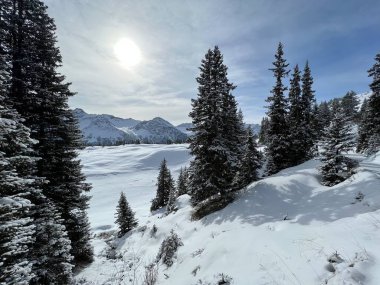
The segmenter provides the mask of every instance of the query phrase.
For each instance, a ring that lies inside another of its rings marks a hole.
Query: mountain
[[[165,120],[157,117],[151,120],[145,121],[141,121],[130,118],[125,119],[106,114],[89,114],[81,109],[75,109],[73,112],[79,123],[80,131],[81,129],[86,145],[110,145],[136,143],[181,143],[186,141],[187,135]]]

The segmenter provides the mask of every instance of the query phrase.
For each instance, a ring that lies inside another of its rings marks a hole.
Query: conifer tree
[[[174,187],[173,186],[170,190],[169,195],[168,202],[166,206],[166,212],[169,213],[170,213],[176,210],[176,208],[175,203],[178,196],[178,192],[176,188]]]
[[[262,154],[258,151],[256,141],[251,128],[248,128],[246,132],[246,139],[244,153],[239,170],[235,178],[235,182],[238,189],[242,188],[257,180],[258,180],[258,170],[261,166],[262,160]]]
[[[359,103],[359,99],[357,98],[357,94],[353,91],[348,91],[342,98],[341,102],[341,106],[343,110],[343,112],[348,119],[354,122],[357,122],[359,118],[359,109],[358,111]]]
[[[358,139],[356,151],[359,152],[365,152],[368,148],[369,138],[369,130],[371,126],[371,122],[368,119],[369,110],[368,105],[368,101],[369,100],[365,99],[362,104],[360,111],[360,118],[358,134]]]
[[[320,167],[320,172],[322,176],[322,184],[328,186],[332,186],[343,181],[351,175],[351,170],[355,165],[353,161],[342,154],[342,153],[351,149],[354,143],[353,136],[350,125],[347,122],[347,120],[341,108],[339,112],[335,113],[329,127],[325,129],[324,134],[323,141],[322,164]]]
[[[303,156],[305,157],[298,162],[303,162],[312,156],[312,149],[314,145],[316,140],[315,136],[315,132],[312,127],[313,115],[313,107],[315,103],[314,91],[312,90],[313,78],[311,74],[311,70],[308,61],[307,61],[304,68],[302,78],[302,93],[301,98],[303,114],[303,123],[299,126],[303,131]]]
[[[269,126],[269,119],[266,117],[264,117],[261,122],[261,125],[259,135],[259,143],[266,145],[268,142],[267,134]]]
[[[166,159],[164,159],[161,163],[158,177],[157,178],[157,184],[156,197],[153,199],[151,207],[151,211],[154,211],[164,207],[168,204],[169,199],[169,195],[172,190],[175,186],[174,185],[174,181],[172,177],[169,168],[168,170]]]
[[[375,56],[375,62],[371,69],[369,69],[368,73],[371,78],[372,76],[372,81],[370,85],[372,92],[368,100],[366,113],[363,117],[360,127],[359,136],[359,142],[358,149],[363,152],[370,154],[374,153],[380,150],[380,53]]]
[[[121,192],[117,207],[116,214],[116,224],[118,224],[119,228],[119,235],[120,237],[124,235],[130,231],[138,225],[138,223],[135,217],[135,213],[132,210],[123,192]]]
[[[72,113],[67,104],[68,98],[75,94],[69,90],[69,84],[64,82],[65,78],[57,70],[62,61],[59,50],[56,46],[55,27],[54,21],[47,14],[47,7],[39,0],[14,0],[9,11],[11,20],[6,28],[9,36],[6,42],[9,48],[11,71],[11,83],[9,95],[15,108],[25,120],[25,125],[31,129],[32,138],[39,141],[34,148],[40,159],[37,164],[37,176],[46,177],[47,182],[42,187],[44,196],[53,202],[53,206],[61,218],[71,243],[71,253],[76,264],[91,261],[93,254],[90,242],[89,224],[86,212],[89,198],[85,194],[90,188],[82,173],[76,150],[82,146],[80,132]]]
[[[284,93],[288,88],[283,84],[283,80],[288,74],[287,69],[288,65],[283,57],[284,55],[282,43],[279,43],[275,59],[273,63],[274,67],[270,69],[274,74],[276,82],[271,91],[272,95],[268,97],[267,101],[269,104],[267,113],[269,120],[269,126],[267,135],[268,139],[268,143],[266,152],[267,154],[267,167],[266,171],[269,176],[289,166],[290,162],[289,152],[288,152],[290,144],[289,141],[289,127],[287,121],[287,115],[288,103]]]
[[[181,167],[179,175],[177,181],[176,187],[178,192],[178,196],[180,196],[188,193],[187,177],[188,173],[186,172],[188,172],[186,167],[183,168]]]
[[[195,205],[218,193],[222,197],[226,197],[231,190],[233,179],[236,174],[239,157],[239,147],[238,143],[241,128],[241,124],[238,117],[236,101],[230,92],[236,87],[227,79],[227,67],[223,62],[223,56],[217,46],[213,50],[209,50],[202,61],[200,69],[200,74],[197,79],[198,85],[198,98],[192,101],[192,111],[190,115],[194,127],[192,129],[193,135],[190,139],[190,149],[194,159],[191,163],[190,190],[192,194],[192,203]]]
[[[289,138],[291,142],[289,147],[290,161],[290,165],[294,166],[304,161],[306,157],[304,136],[306,131],[304,128],[305,121],[303,101],[301,97],[301,88],[300,84],[301,78],[301,74],[299,70],[298,65],[296,65],[293,72],[292,77],[290,80],[289,99],[289,112],[288,116],[289,132]]]

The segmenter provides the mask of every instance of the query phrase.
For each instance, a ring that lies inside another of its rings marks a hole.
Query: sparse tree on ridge
[[[268,143],[266,151],[267,157],[267,167],[266,171],[268,175],[276,173],[289,166],[290,162],[289,151],[289,128],[287,120],[287,116],[288,102],[283,93],[288,89],[283,83],[283,79],[287,76],[289,71],[287,70],[288,64],[284,58],[283,45],[279,43],[275,59],[273,63],[274,67],[269,70],[273,71],[276,82],[271,91],[272,95],[268,97],[267,101],[269,104],[267,113],[269,120],[269,126],[267,134]]]
[[[132,210],[123,192],[121,192],[117,207],[116,214],[116,219],[115,223],[118,224],[119,229],[118,233],[120,237],[124,235],[130,231],[138,225],[138,222],[136,218],[135,219],[135,214]]]
[[[175,187],[173,178],[172,177],[169,168],[168,170],[166,159],[164,159],[161,163],[158,177],[157,178],[157,185],[156,196],[153,200],[151,206],[151,211],[155,211],[166,206],[168,203],[169,199],[169,195],[173,188]]]

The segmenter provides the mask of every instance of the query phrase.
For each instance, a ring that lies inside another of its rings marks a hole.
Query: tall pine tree
[[[237,110],[237,104],[231,92],[236,87],[228,81],[227,72],[227,67],[223,62],[223,57],[218,47],[216,47],[212,50],[208,50],[201,64],[199,77],[197,79],[198,85],[198,98],[192,100],[192,110],[190,114],[193,125],[193,134],[190,140],[190,150],[195,159],[191,162],[190,189],[192,196],[192,203],[196,205],[214,195],[219,195],[224,199],[232,189],[232,183],[237,170],[239,158],[239,138],[241,138],[241,124]]]
[[[67,102],[69,97],[74,95],[69,89],[69,84],[64,82],[65,78],[57,72],[57,68],[61,66],[62,59],[56,45],[55,28],[54,21],[47,14],[47,8],[40,0],[13,0],[10,11],[11,19],[7,27],[9,31],[8,44],[10,48],[12,70],[10,96],[16,109],[25,120],[25,125],[31,129],[33,138],[38,140],[35,150],[42,159],[38,161],[38,176],[46,177],[47,182],[43,186],[43,194],[53,202],[53,206],[61,220],[66,231],[71,242],[71,253],[74,257],[75,264],[91,261],[93,254],[90,242],[89,224],[86,212],[89,197],[85,194],[90,188],[84,178],[78,158],[77,149],[81,147],[81,138],[79,129]]]
[[[283,79],[289,74],[287,69],[288,65],[283,57],[284,55],[282,43],[279,43],[273,64],[274,67],[269,70],[273,71],[276,82],[271,91],[272,95],[268,97],[267,101],[269,104],[267,114],[269,118],[269,126],[267,134],[268,143],[266,151],[267,155],[267,167],[266,171],[268,175],[276,173],[290,165],[289,146],[290,148],[289,135],[289,128],[287,120],[287,116],[288,102],[283,93],[288,89],[283,83]]]
[[[137,219],[135,218],[135,214],[132,210],[123,192],[121,192],[117,207],[116,214],[116,224],[118,224],[119,228],[119,235],[120,237],[124,235],[130,231],[138,225]]]

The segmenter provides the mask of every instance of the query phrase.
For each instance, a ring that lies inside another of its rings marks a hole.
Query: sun
[[[140,48],[138,47],[136,43],[129,39],[125,38],[121,38],[115,43],[114,48],[114,52],[115,56],[125,68],[130,68],[137,65],[137,64],[141,62],[142,57]]]

